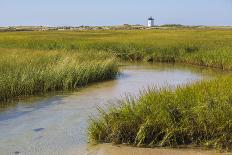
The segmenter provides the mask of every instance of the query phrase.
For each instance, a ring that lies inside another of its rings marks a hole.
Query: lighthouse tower
[[[149,19],[148,17],[148,27],[153,27],[154,25],[154,18],[150,17]]]

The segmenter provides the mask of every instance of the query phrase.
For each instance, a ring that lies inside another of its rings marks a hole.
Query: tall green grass
[[[73,31],[63,32],[54,31],[42,32],[10,32],[0,33],[0,48],[16,48],[38,50],[93,50],[96,52],[101,51],[105,51],[122,59],[131,61],[136,60],[136,61],[165,62],[173,62],[190,63],[196,65],[200,65],[224,69],[232,69],[232,43],[232,30],[220,29],[198,29],[173,29],[171,30],[129,30],[111,31],[113,30],[105,31],[91,31],[77,32]]]
[[[9,50],[1,49],[0,52],[0,101],[4,102],[19,96],[32,95],[45,92],[57,90],[66,90],[75,89],[86,85],[90,83],[114,78],[118,72],[116,63],[114,58],[110,58],[108,55],[103,52],[102,53],[94,54],[94,52],[86,51],[73,52],[61,51],[52,51],[46,52],[42,51],[30,50],[20,50],[16,49]]]
[[[93,142],[110,142],[118,144],[122,144],[124,143],[139,146],[159,147],[168,146],[176,147],[181,145],[202,146],[213,148],[222,149],[232,151],[232,77],[224,77],[213,81],[201,82],[189,86],[179,87],[175,90],[165,89],[158,89],[154,88],[144,92],[138,99],[132,97],[122,100],[106,109],[99,108],[100,114],[99,118],[92,119],[90,126],[88,130],[90,140]]]

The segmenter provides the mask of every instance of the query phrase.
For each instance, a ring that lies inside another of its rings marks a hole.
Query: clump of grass
[[[160,146],[167,146],[176,147],[182,145],[201,146],[226,150],[231,151],[232,147],[232,79],[230,76],[210,81],[201,82],[191,85],[183,87],[179,87],[175,90],[167,89],[150,89],[144,92],[139,99],[131,98],[122,100],[115,104],[104,110],[100,108],[100,117],[92,119],[90,126],[88,130],[89,137],[92,142],[110,142],[118,144],[125,143],[138,146],[147,146],[151,147]]]
[[[83,86],[93,82],[101,81],[114,78],[118,72],[117,65],[114,58],[109,56],[103,52],[102,53],[94,54],[94,52],[86,51],[73,52],[61,51],[51,51],[47,52],[31,50],[7,50],[1,49],[0,54],[1,55],[0,62],[0,101],[4,102],[19,96],[34,95],[34,94],[43,93],[50,91],[59,90],[65,90],[76,89]]]

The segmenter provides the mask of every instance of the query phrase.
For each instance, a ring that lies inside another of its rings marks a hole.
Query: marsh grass
[[[165,89],[150,89],[143,92],[139,99],[131,98],[132,97],[120,101],[110,106],[106,109],[99,108],[100,117],[91,119],[91,123],[88,132],[90,141],[95,142],[110,142],[118,144],[122,144],[124,143],[139,146],[159,147],[170,146],[174,147],[186,145],[197,146],[203,146],[231,151],[232,147],[232,77],[226,77],[215,80],[202,82],[188,86],[179,87],[175,90]]]
[[[0,48],[15,48],[20,49],[43,50],[88,50],[96,51],[95,53],[103,51],[107,52],[121,59],[129,61],[169,62],[178,62],[217,68],[228,70],[232,69],[232,53],[231,55],[232,47],[232,30],[222,29],[175,29],[171,30],[126,30],[114,31],[110,30],[106,31],[101,30],[99,31],[90,31],[80,32],[74,31],[60,32],[56,31],[40,32],[10,32],[0,33]]]
[[[0,65],[0,101],[4,102],[19,96],[32,95],[40,93],[44,93],[49,91],[77,89],[90,83],[114,78],[118,72],[114,57],[109,58],[109,56],[103,53],[94,54],[93,52],[87,51],[74,52],[60,51],[52,51],[46,52],[42,51],[20,50],[7,50],[1,49],[0,56],[1,54]]]

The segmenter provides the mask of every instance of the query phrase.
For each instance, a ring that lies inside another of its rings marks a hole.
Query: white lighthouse
[[[149,19],[148,17],[148,27],[153,27],[154,25],[154,18],[150,17]]]

